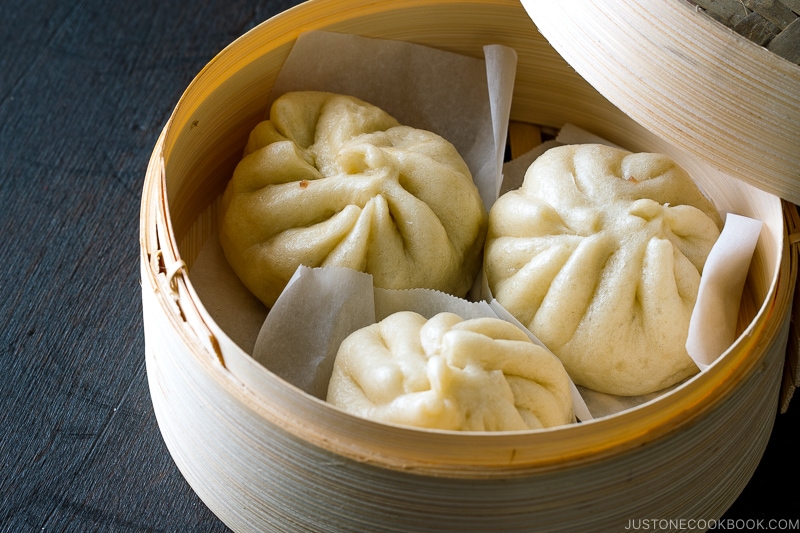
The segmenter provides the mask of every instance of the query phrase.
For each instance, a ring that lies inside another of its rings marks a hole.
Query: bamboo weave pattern
[[[687,0],[693,5],[724,25],[732,29],[749,40],[796,64],[800,64],[800,0]]]

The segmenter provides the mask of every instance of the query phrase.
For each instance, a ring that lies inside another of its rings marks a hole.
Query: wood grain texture
[[[167,451],[156,424],[145,377],[137,246],[140,195],[147,161],[161,128],[190,80],[219,50],[256,24],[298,2],[253,0],[183,2],[179,0],[115,2],[111,0],[31,1],[12,2],[0,1],[0,196],[0,351],[4,368],[0,376],[0,531],[227,531],[225,527],[188,487]],[[782,491],[774,481],[779,476],[797,477],[800,472],[792,458],[791,429],[800,423],[796,401],[787,415],[778,417],[766,456],[744,493],[726,516],[744,518],[800,518],[800,506],[792,491]]]

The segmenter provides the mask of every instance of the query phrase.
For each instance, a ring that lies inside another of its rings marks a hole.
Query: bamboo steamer
[[[225,49],[198,75],[182,97],[156,145],[145,179],[141,218],[141,262],[147,372],[154,409],[167,447],[188,482],[210,509],[235,531],[609,531],[625,529],[630,519],[659,518],[709,521],[721,516],[747,483],[765,448],[775,415],[783,367],[796,265],[790,257],[782,199],[727,176],[684,147],[667,142],[623,113],[573,70],[536,29],[520,3],[510,0],[398,0],[393,2],[312,0],[258,26]],[[667,152],[685,166],[720,207],[765,221],[748,278],[740,318],[744,334],[711,368],[660,399],[610,417],[552,430],[490,434],[463,434],[388,426],[350,416],[282,381],[242,352],[210,318],[186,275],[215,222],[214,206],[236,163],[251,127],[264,115],[266,96],[298,33],[316,28],[414,42],[478,57],[485,43],[512,46],[520,56],[511,119],[556,127],[569,121],[630,149]]]

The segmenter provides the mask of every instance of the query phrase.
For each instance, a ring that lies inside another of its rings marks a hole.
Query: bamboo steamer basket
[[[645,128],[604,97],[567,64],[537,30],[520,3],[510,0],[399,0],[391,2],[313,0],[277,16],[243,35],[208,64],[187,89],[157,143],[146,174],[141,211],[141,263],[147,373],[156,417],[168,449],[187,481],[211,510],[235,531],[611,531],[624,529],[629,520],[653,518],[712,520],[721,516],[747,483],[766,446],[776,411],[787,339],[796,265],[789,252],[785,206],[779,197],[725,175],[694,152],[660,137],[652,123]],[[479,57],[484,44],[503,44],[515,48],[519,57],[511,120],[558,127],[569,121],[630,149],[667,152],[687,168],[719,206],[765,221],[748,277],[740,317],[744,333],[712,367],[658,400],[609,417],[551,430],[489,434],[463,434],[388,426],[350,416],[284,382],[243,353],[213,321],[188,280],[187,272],[216,223],[214,206],[240,156],[249,131],[263,117],[268,92],[297,35],[314,28],[408,41]]]

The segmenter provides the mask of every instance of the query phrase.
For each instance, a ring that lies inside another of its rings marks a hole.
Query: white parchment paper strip
[[[686,348],[690,355],[701,370],[708,368],[735,340],[735,333],[742,292],[755,248],[763,223],[757,220],[730,213],[726,216],[722,234],[708,256],[701,280],[697,299],[690,322]]]
[[[300,266],[266,317],[254,346],[252,356],[261,364],[286,381],[319,398],[325,399],[335,357],[340,344],[351,332],[369,325],[375,322],[372,276],[333,266],[314,270]]]

